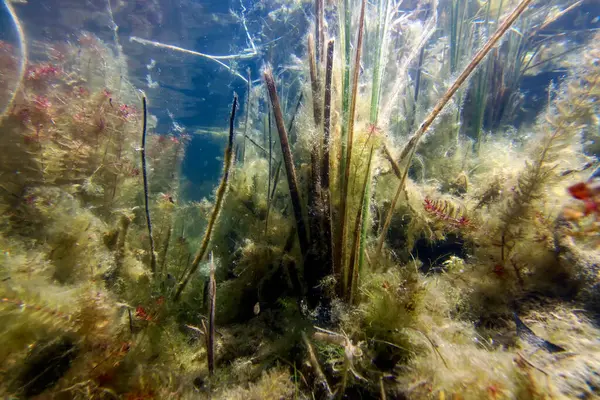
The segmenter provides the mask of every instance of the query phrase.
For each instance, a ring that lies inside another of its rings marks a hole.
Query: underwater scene
[[[2,0],[0,7],[0,399],[433,399],[437,400],[556,399],[600,399],[600,2],[593,0]]]

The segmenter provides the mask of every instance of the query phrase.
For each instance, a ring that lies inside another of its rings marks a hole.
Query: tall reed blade
[[[369,223],[370,219],[371,196],[372,184],[371,177],[372,163],[369,162],[367,173],[369,179],[366,183],[363,189],[363,195],[361,219],[362,219],[361,225],[359,242],[357,255],[358,259],[356,271],[356,277],[353,281],[354,288],[352,291],[351,301],[355,301],[357,292],[356,288],[358,285],[358,279],[362,273],[366,256],[366,246],[367,234],[370,227]]]
[[[332,39],[328,42],[327,51],[326,71],[325,80],[324,109],[323,143],[323,152],[321,172],[321,182],[322,190],[327,191],[329,190],[329,168],[330,140],[331,118],[331,110],[332,90],[331,92],[333,70],[334,50],[334,40]]]
[[[342,289],[347,288],[348,280],[348,269],[345,263],[346,243],[348,212],[348,206],[347,208],[351,164],[353,143],[354,123],[356,108],[361,55],[364,29],[365,10],[366,6],[366,0],[362,0],[358,31],[355,62],[353,72],[353,84],[348,117],[347,142],[347,152],[342,190],[341,217],[342,215],[341,228],[341,237],[339,238],[341,253],[342,277],[343,281],[342,285]]]
[[[403,174],[387,214],[378,243],[376,253],[377,258],[380,255],[391,220],[399,197],[403,190],[410,165],[418,143],[422,137],[427,131],[438,115],[456,92],[481,62],[484,58],[508,30],[516,20],[526,9],[533,0],[522,0],[473,58],[435,106],[413,135],[402,151],[401,161],[405,162]]]
[[[318,138],[312,141],[311,152],[310,156],[311,162],[311,178],[308,183],[309,188],[308,193],[308,222],[310,231],[311,251],[316,255],[322,241],[322,234],[321,223],[322,215],[321,188],[320,183],[321,173],[320,144]],[[315,52],[315,45],[313,37],[311,33],[308,37],[308,53],[313,105],[314,119],[315,126],[318,133],[321,123],[322,115],[321,104],[320,100],[321,96],[320,84],[317,71],[318,67]]]
[[[351,31],[351,17],[350,0],[343,0],[343,9],[344,13],[343,22],[340,27],[340,29],[343,33],[343,62],[342,95],[342,118],[341,141],[341,156],[339,182],[339,186],[340,188],[344,186],[344,174],[347,155],[347,133],[348,115],[350,99],[350,70],[351,48],[350,29]],[[344,197],[340,198],[340,202],[345,202]],[[343,195],[343,194],[340,190],[340,194]]]
[[[381,89],[382,62],[384,51],[384,44],[386,33],[387,10],[388,6],[388,0],[378,0],[378,13],[376,31],[375,56],[375,62],[373,74],[372,89],[370,116],[370,124],[377,125],[379,109],[379,101]]]
[[[271,101],[272,109],[275,116],[276,124],[278,129],[284,162],[285,164],[288,183],[297,230],[300,248],[303,256],[307,255],[308,245],[307,234],[302,212],[300,195],[297,182],[292,153],[288,142],[288,138],[283,116],[280,105],[277,90],[271,68],[267,67],[264,72],[264,78]]]
[[[141,155],[142,169],[144,193],[145,210],[150,246],[150,252],[151,270],[153,274],[156,273],[156,261],[155,244],[154,242],[152,225],[149,207],[149,197],[148,184],[146,160],[146,146],[147,124],[147,101],[145,95],[142,97],[143,103],[143,127],[141,149]]]
[[[330,184],[330,140],[331,118],[332,83],[334,52],[334,46],[335,42],[332,38],[328,43],[325,79],[324,110],[323,145],[323,153],[321,171],[321,185],[323,204],[323,238],[327,247],[327,259],[333,263],[333,272],[340,270],[340,266],[336,264],[336,260],[333,256],[332,251],[334,244],[332,238],[331,199]]]
[[[427,47],[423,46],[420,51],[417,65],[415,71],[415,80],[412,109],[411,107],[407,123],[407,129],[409,132],[413,130],[416,117],[417,107],[419,100],[419,96],[421,84],[421,79],[424,59],[425,55],[426,48]]]
[[[370,193],[370,184],[372,160],[374,150],[374,146],[371,144],[370,154],[369,154],[367,170],[364,180],[361,200],[358,211],[353,237],[353,242],[349,264],[349,279],[347,291],[348,295],[348,302],[353,303],[355,299],[356,290],[358,285],[359,269],[357,263],[357,257],[360,258],[359,251],[361,244],[361,233],[365,222],[364,218],[366,214],[364,205],[367,203],[367,198]]]
[[[200,262],[205,255],[209,245],[213,229],[222,206],[227,190],[230,172],[232,163],[233,145],[235,133],[234,132],[235,118],[238,101],[237,93],[234,97],[229,124],[229,136],[224,158],[224,169],[220,184],[217,190],[215,205],[213,209],[203,238],[199,249],[193,261],[190,269],[180,283],[179,283],[174,296],[174,301],[178,301],[183,291],[193,275],[197,271]]]

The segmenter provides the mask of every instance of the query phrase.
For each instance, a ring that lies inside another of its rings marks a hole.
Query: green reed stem
[[[389,4],[388,0],[378,0],[378,15],[376,31],[375,56],[375,62],[373,74],[372,89],[370,116],[370,124],[377,125],[381,87],[383,48],[384,40],[386,32],[387,10]]]
[[[354,120],[356,112],[356,106],[358,94],[358,84],[364,31],[364,27],[366,0],[363,0],[361,5],[356,52],[353,74],[353,82],[352,93],[348,118],[347,143],[347,156],[344,174],[344,184],[342,188],[341,217],[342,215],[341,226],[341,235],[340,240],[342,275],[342,291],[347,290],[349,277],[348,274],[348,267],[345,262],[346,256],[346,240],[349,211],[347,204],[349,200],[348,196],[353,143],[354,125]]]
[[[343,38],[344,56],[343,60],[344,64],[343,70],[342,89],[342,117],[341,140],[341,160],[339,182],[339,187],[342,188],[345,184],[344,178],[345,180],[344,172],[346,168],[347,156],[347,127],[349,119],[348,115],[349,111],[350,97],[350,77],[351,43],[351,12],[349,0],[343,0],[344,18],[344,24],[340,27],[343,32]],[[344,197],[340,198],[340,202],[345,202]]]
[[[348,295],[348,301],[354,304],[356,292],[358,286],[359,272],[359,266],[357,263],[357,256],[360,260],[360,249],[364,249],[364,244],[361,244],[361,240],[364,242],[363,233],[363,228],[366,214],[365,206],[368,202],[366,197],[370,195],[370,184],[372,160],[374,150],[374,146],[372,144],[371,146],[366,174],[364,180],[361,201],[358,210],[355,226],[351,257],[349,262],[350,276]]]

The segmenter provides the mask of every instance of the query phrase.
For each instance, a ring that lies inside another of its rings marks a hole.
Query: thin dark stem
[[[264,154],[265,152],[265,156],[268,156],[269,153],[267,149],[266,149],[249,136],[247,135],[243,136],[252,144],[262,151]]]
[[[151,217],[150,218],[149,202],[148,181],[147,177],[146,154],[146,150],[147,118],[147,101],[145,96],[143,96],[143,126],[141,150],[141,155],[143,179],[144,191],[145,211],[147,223],[150,246],[151,268],[152,273],[156,273],[156,261],[155,246],[153,236]]]
[[[268,224],[268,217],[270,206],[271,183],[272,179],[272,143],[273,145],[272,138],[272,134],[269,128],[269,132],[268,161],[268,186],[266,195],[267,197],[267,216],[265,220],[265,235],[267,234]]]
[[[241,153],[241,159],[243,164],[245,159],[246,147],[246,138],[248,137],[249,119],[250,110],[251,92],[252,87],[251,78],[251,71],[249,67],[247,71],[248,73],[247,98],[246,105],[246,110],[244,130],[244,135]]]
[[[296,105],[294,112],[288,126],[288,132],[290,136],[290,140],[292,144],[295,143],[296,139],[296,135],[294,133],[294,122],[297,115],[303,99],[303,94],[304,93],[300,92]]]
[[[276,191],[278,183],[280,173],[282,164],[283,164],[282,160],[280,160],[277,165],[273,181],[273,186],[270,195],[270,201],[272,202],[274,198]]]
[[[409,120],[407,125],[408,131],[413,131],[413,126],[415,121],[420,89],[421,83],[422,71],[423,65],[426,46],[423,46],[420,51],[418,63],[416,71],[415,84],[415,89],[413,99],[413,106],[410,113]]]
[[[209,301],[209,323],[207,335],[207,354],[209,375],[214,375],[214,346],[215,324],[216,295],[216,289],[215,268],[212,253],[210,255],[210,266],[209,285],[208,287],[209,291],[208,295]]]
[[[383,146],[383,150],[385,158],[389,161],[395,174],[398,179],[401,179],[402,175],[400,168],[396,161],[394,159],[389,150],[389,149],[385,143],[384,142]]]

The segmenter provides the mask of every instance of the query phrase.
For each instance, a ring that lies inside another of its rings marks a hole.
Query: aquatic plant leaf
[[[521,339],[526,341],[532,345],[543,349],[551,353],[567,351],[561,347],[543,339],[538,336],[528,327],[524,323],[518,316],[516,312],[513,312],[513,316],[516,326],[517,336]]]

